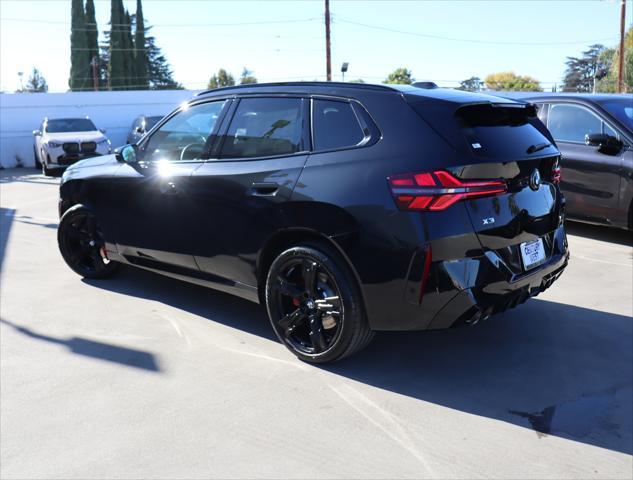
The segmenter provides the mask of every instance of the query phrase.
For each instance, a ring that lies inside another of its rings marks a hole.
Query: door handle
[[[251,187],[247,192],[248,196],[273,196],[277,193],[279,189],[279,185],[275,183],[253,183]]]
[[[176,184],[173,182],[166,182],[160,184],[160,192],[161,194],[170,195],[175,195],[180,193],[180,191]]]

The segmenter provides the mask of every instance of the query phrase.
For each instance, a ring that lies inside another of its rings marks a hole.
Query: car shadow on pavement
[[[11,168],[13,169],[0,170],[0,184],[17,182],[59,186],[59,177],[60,175],[48,177],[43,176],[40,171],[29,168]]]
[[[417,332],[381,332],[367,349],[350,359],[324,368],[331,371],[380,388],[472,414],[491,418],[534,429],[537,435],[553,435],[633,455],[633,401],[631,397],[633,378],[633,333],[631,317],[537,299],[533,299],[518,308],[493,317],[478,326],[439,331]]]
[[[0,274],[2,271],[2,266],[4,257],[6,253],[6,249],[8,242],[9,235],[13,222],[15,211],[14,209],[0,208]]]
[[[566,221],[565,224],[567,234],[579,236],[595,240],[619,244],[626,246],[633,246],[633,232],[621,229],[610,227],[583,223],[571,221]]]
[[[317,367],[322,369],[378,388],[475,415],[486,417],[534,430],[537,436],[553,435],[629,454],[633,453],[631,391],[633,376],[633,331],[631,317],[537,299],[533,299],[518,308],[493,317],[475,327],[423,332],[378,332],[373,342],[363,351],[338,363]],[[150,299],[277,342],[262,308],[250,302],[225,294],[132,268],[126,268],[115,278],[103,281],[84,280],[87,284],[123,294]]]
[[[111,362],[125,365],[131,367],[157,372],[161,371],[152,353],[143,351],[109,344],[79,337],[75,337],[64,339],[54,337],[38,333],[27,327],[21,326],[7,320],[0,319],[0,323],[8,326],[12,328],[16,331],[29,337],[35,339],[60,345],[66,346],[72,353]]]

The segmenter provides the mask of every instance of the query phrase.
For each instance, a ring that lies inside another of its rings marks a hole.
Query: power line
[[[317,20],[317,18],[311,17],[313,18],[307,18],[291,20],[270,20],[264,21],[242,22],[212,23],[169,24],[152,24],[151,27],[185,28],[198,27],[219,27],[242,26],[267,25],[270,24],[284,24],[310,22]],[[16,18],[0,18],[1,21],[9,21],[31,23],[53,24],[70,26],[71,24],[65,21],[59,21],[38,19]],[[128,27],[128,24],[110,24],[111,27]],[[71,29],[74,30],[87,30],[85,29]]]
[[[612,40],[617,37],[609,37],[600,39],[571,41],[563,42],[510,42],[486,40],[481,40],[462,38],[448,37],[430,34],[426,34],[417,32],[405,31],[387,27],[362,23],[350,20],[338,18],[337,22],[378,30],[426,38],[449,41],[496,45],[533,46],[569,45],[578,44],[589,44],[597,42]]]

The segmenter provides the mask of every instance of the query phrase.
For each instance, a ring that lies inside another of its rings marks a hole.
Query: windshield
[[[602,107],[627,127],[633,131],[633,98],[631,99],[616,99],[603,101],[599,102]]]
[[[145,131],[148,131],[156,125],[163,117],[159,116],[155,116],[151,117],[147,117],[145,120]]]
[[[46,127],[46,132],[52,133],[73,132],[97,131],[97,129],[91,120],[87,119],[57,119],[53,120],[48,120]]]

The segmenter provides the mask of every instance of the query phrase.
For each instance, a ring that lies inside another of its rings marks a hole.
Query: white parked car
[[[65,168],[69,165],[83,159],[112,153],[111,141],[104,135],[105,130],[99,130],[89,118],[75,118],[53,119],[44,118],[39,130],[33,130],[34,140],[34,154],[36,168],[41,168],[44,175],[50,175]]]

